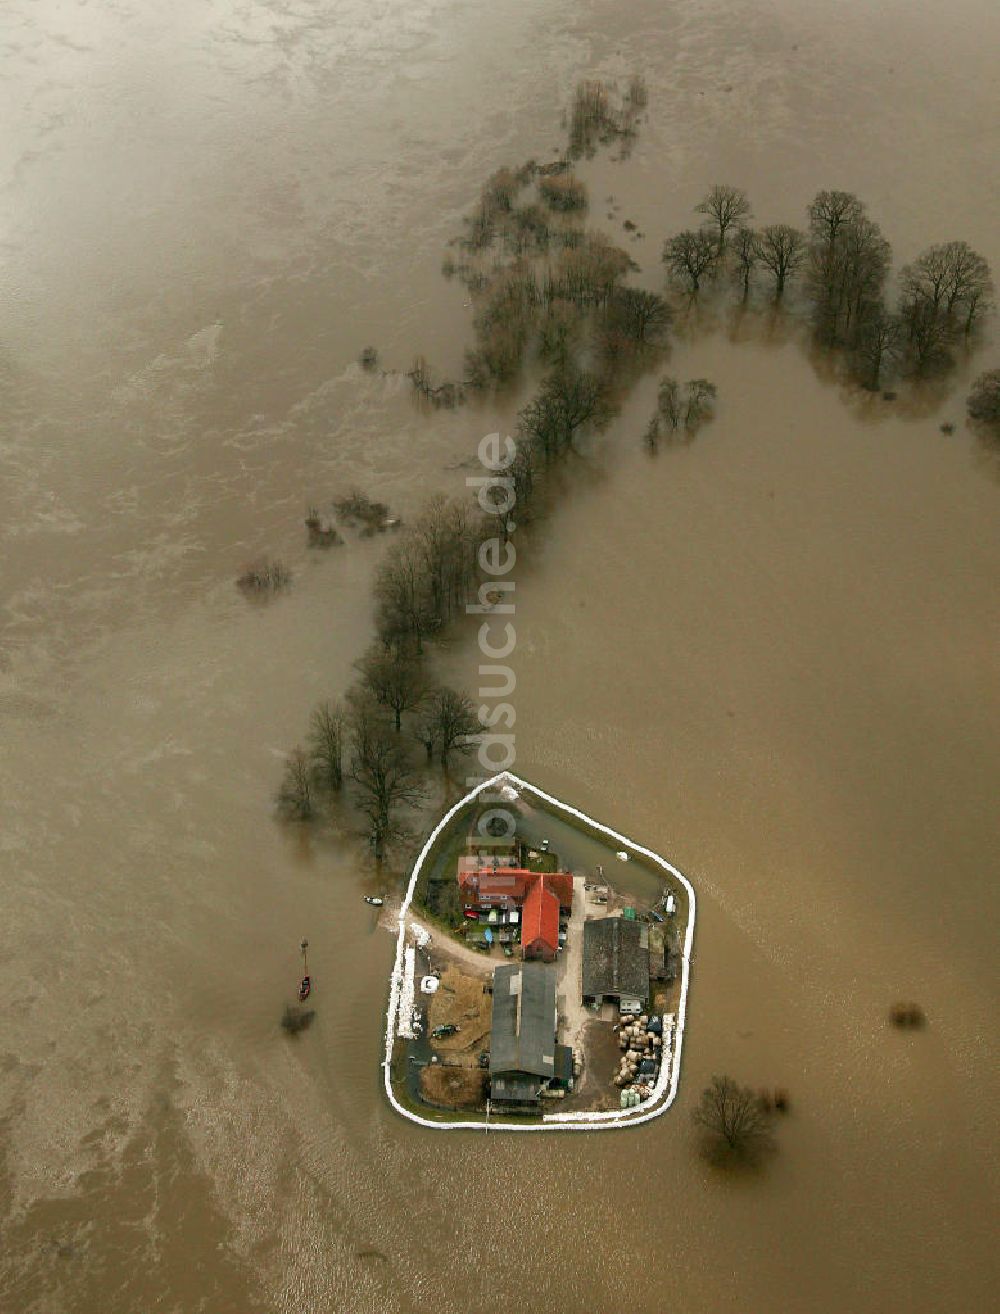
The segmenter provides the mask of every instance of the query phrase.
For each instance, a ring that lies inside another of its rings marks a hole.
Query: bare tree
[[[659,438],[661,421],[673,433],[683,424],[690,434],[712,415],[717,391],[716,386],[706,379],[700,378],[687,381],[682,388],[678,381],[670,376],[663,376],[658,387],[657,411],[646,433],[646,444],[654,449]]]
[[[531,444],[546,462],[563,453],[571,446],[578,431],[588,424],[601,425],[609,416],[610,412],[604,385],[596,375],[568,364],[547,376],[535,397],[519,413],[519,430],[522,440]]]
[[[692,1114],[694,1120],[707,1134],[712,1148],[723,1148],[735,1155],[749,1155],[767,1146],[771,1141],[771,1119],[752,1089],[740,1086],[728,1076],[715,1076],[702,1094],[700,1102]]]
[[[288,818],[306,821],[312,817],[314,810],[310,764],[309,758],[301,747],[297,747],[288,754],[283,778],[278,790],[276,800],[279,811]]]
[[[846,332],[848,337],[863,324],[869,309],[880,305],[884,287],[892,261],[891,247],[876,223],[864,215],[859,221],[848,229],[845,242],[845,265],[847,298],[848,302]]]
[[[900,272],[905,299],[924,301],[951,320],[957,309],[973,306],[973,316],[981,308],[992,289],[989,266],[986,260],[964,242],[955,241],[931,247]],[[966,327],[971,329],[971,320]]]
[[[370,843],[377,862],[382,863],[388,842],[399,832],[394,815],[399,808],[416,806],[424,795],[401,742],[372,700],[361,697],[354,700],[350,720],[351,748],[350,775],[355,786],[358,809],[368,818]]]
[[[563,367],[571,360],[574,348],[579,340],[581,331],[581,318],[578,308],[573,302],[561,297],[554,297],[548,303],[539,324],[538,352],[543,360],[558,368]]]
[[[419,661],[413,652],[399,649],[389,650],[374,646],[356,665],[362,675],[363,683],[378,703],[392,710],[396,732],[400,732],[403,713],[417,707],[427,691],[427,683]]]
[[[692,432],[712,416],[717,392],[716,386],[706,379],[700,378],[686,382],[685,387],[685,406],[684,421],[687,429]]]
[[[859,219],[864,211],[863,205],[854,194],[840,191],[820,191],[808,208],[810,233],[815,243],[832,251],[835,246],[842,227]]]
[[[891,250],[878,225],[868,217],[858,203],[858,214],[840,224],[834,244],[814,241],[809,253],[808,284],[813,303],[812,318],[819,339],[829,345],[839,344],[855,345],[867,319],[879,312],[884,286],[891,261]]]
[[[445,689],[440,692],[438,700],[439,751],[442,764],[446,765],[452,751],[467,753],[470,749],[469,738],[481,728],[469,696],[451,689]]]
[[[464,502],[436,495],[429,499],[416,521],[406,543],[406,548],[415,555],[422,569],[422,575],[430,595],[431,615],[442,623],[448,620],[462,604],[476,569],[476,552],[479,536],[470,511]]]
[[[503,470],[503,477],[509,484],[494,483],[485,488],[485,500],[495,508],[494,513],[500,528],[502,541],[506,543],[514,529],[529,516],[535,477],[535,453],[530,441],[517,441],[512,462]]]
[[[626,251],[612,243],[604,233],[588,233],[577,242],[562,251],[549,276],[549,280],[544,292],[546,298],[563,298],[582,308],[605,304],[625,275],[638,269],[636,263]]]
[[[661,419],[659,413],[654,413],[650,419],[644,432],[643,438],[643,442],[646,447],[651,453],[655,453],[658,449],[661,431],[660,429]]]
[[[958,308],[979,307],[993,290],[988,262],[964,242],[948,243],[949,261],[949,275],[946,287],[945,313],[950,318]],[[965,328],[967,333],[971,330],[975,308],[967,316]]]
[[[712,220],[718,233],[717,244],[717,254],[721,258],[725,252],[727,234],[731,226],[739,226],[751,216],[751,207],[746,194],[742,189],[715,183],[703,199],[695,208],[696,213],[704,214]]]
[[[397,647],[413,639],[420,652],[423,639],[435,625],[435,613],[424,566],[408,536],[392,544],[376,571],[374,583],[377,628],[380,637],[386,644]]]
[[[682,420],[684,412],[684,405],[678,380],[666,375],[659,383],[657,405],[658,415],[674,430],[678,427]]]
[[[711,269],[717,257],[717,245],[713,233],[703,230],[685,230],[668,239],[664,245],[662,258],[671,277],[688,288],[692,294],[698,293],[702,277]]]
[[[913,366],[916,373],[923,374],[951,364],[949,345],[958,333],[958,312],[962,312],[965,333],[971,332],[976,317],[989,302],[993,290],[988,263],[964,242],[950,242],[930,247],[911,264],[904,267],[900,276],[902,287],[901,316],[905,327]]]
[[[864,204],[851,192],[820,192],[809,207],[810,237],[808,284],[813,303],[812,318],[818,338],[828,345],[844,344],[856,348],[870,318],[881,322],[883,290],[891,262],[891,250],[878,225],[867,215]],[[877,344],[880,334],[876,333],[874,339],[868,333],[867,342]]]
[[[310,722],[309,752],[314,774],[318,781],[328,789],[339,790],[343,782],[343,758],[346,735],[346,712],[339,702],[324,701],[317,705],[312,714]]]
[[[902,331],[898,318],[890,314],[880,304],[865,320],[858,335],[854,351],[855,367],[863,385],[873,391],[877,391],[881,385],[882,376],[886,366],[896,358],[901,343]]]
[[[616,289],[607,305],[607,325],[614,331],[620,332],[625,339],[640,344],[659,342],[665,337],[670,323],[670,310],[663,298],[654,293],[634,287],[621,287]]]
[[[587,206],[587,191],[583,183],[571,174],[565,173],[541,179],[538,190],[541,200],[554,211],[568,213],[585,210]]]
[[[1000,425],[1000,369],[993,369],[982,374],[975,380],[967,401],[967,408],[969,416],[974,419],[995,426]]]
[[[741,225],[736,230],[733,240],[732,249],[735,255],[738,274],[742,282],[744,301],[749,297],[751,279],[758,260],[757,246],[758,238],[753,229]]]
[[[514,505],[501,517],[504,533],[504,540],[508,537],[514,526],[513,515],[522,521],[528,513],[534,489],[535,475],[535,457],[533,449],[529,443],[518,442],[513,460],[506,473],[513,482]]]
[[[429,761],[436,746],[442,765],[447,765],[448,757],[455,751],[468,752],[471,746],[467,740],[481,729],[471,699],[464,694],[446,686],[440,686],[431,692],[417,718],[414,735],[425,747]]]
[[[432,762],[437,739],[437,711],[433,697],[427,697],[415,711],[415,715],[411,723],[413,737],[425,748],[427,764]]]
[[[949,349],[954,337],[953,328],[941,310],[935,306],[933,300],[916,295],[905,298],[900,307],[900,319],[903,326],[908,350],[909,364],[913,374],[924,375],[947,369],[954,362]]]
[[[760,261],[773,275],[775,282],[775,300],[780,299],[784,292],[787,280],[799,269],[806,255],[806,239],[803,233],[786,224],[768,225],[758,233],[757,254]]]

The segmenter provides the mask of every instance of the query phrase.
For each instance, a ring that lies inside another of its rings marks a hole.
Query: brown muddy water
[[[998,266],[999,19],[993,0],[584,4],[427,0],[417,4],[7,0],[2,49],[0,753],[0,1311],[102,1311],[474,1311],[530,1305],[557,1311],[975,1311],[993,1307],[997,1154],[996,949],[1000,463],[961,424],[962,382],[997,359],[995,344],[961,367],[955,387],[899,410],[843,392],[767,313],[689,324],[671,368],[717,381],[720,416],[691,446],[649,459],[638,447],[652,380],[568,481],[573,491],[518,574],[518,771],[669,856],[698,884],[700,902],[682,1092],[672,1113],[636,1132],[557,1139],[431,1135],[393,1117],[379,1092],[380,1024],[393,945],[359,898],[371,881],[351,836],[292,833],[274,823],[268,798],[314,701],[342,689],[371,631],[367,587],[380,540],[310,558],[300,525],[304,505],[358,483],[408,515],[429,490],[460,491],[459,463],[507,416],[499,406],[423,417],[396,376],[365,376],[353,362],[369,340],[403,369],[416,351],[453,370],[469,337],[462,289],[439,278],[442,249],[487,171],[557,147],[560,109],[579,76],[647,75],[650,117],[630,162],[587,165],[598,221],[609,193],[648,236],[631,247],[655,287],[659,243],[716,178],[747,186],[761,221],[796,220],[820,186],[858,191],[905,260],[928,243],[962,236]],[[704,1080],[717,1071],[792,1091],[779,1154],[757,1179],[722,1180],[697,1157],[688,1113]],[[318,1019],[296,1042],[277,1030],[304,933],[311,938]],[[266,609],[247,606],[232,580],[262,550],[293,566],[294,589]],[[912,996],[930,1013],[923,1034],[889,1032],[886,1006]],[[445,664],[475,686],[475,652],[456,640]]]

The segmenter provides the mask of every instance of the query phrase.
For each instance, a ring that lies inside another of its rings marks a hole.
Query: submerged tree
[[[283,778],[278,790],[276,800],[279,811],[288,819],[307,820],[312,817],[314,810],[310,763],[309,757],[301,747],[297,747],[288,754]]]
[[[689,439],[702,424],[712,417],[717,390],[714,384],[702,378],[687,381],[682,387],[677,380],[669,376],[663,376],[658,387],[657,409],[645,431],[644,442],[651,451],[656,451],[661,434],[665,428],[668,436],[676,432],[682,425]]]
[[[988,262],[964,242],[957,241],[933,246],[923,253],[911,264],[904,267],[900,276],[902,286],[901,317],[905,327],[912,369],[918,375],[949,366],[952,359],[949,347],[961,331],[970,334],[977,318],[989,305],[993,288]]]
[[[735,258],[738,275],[742,283],[744,301],[749,297],[751,277],[759,259],[757,249],[758,236],[753,229],[740,225],[733,236],[732,250]]]
[[[592,307],[601,307],[607,303],[625,275],[636,270],[638,266],[628,253],[613,243],[602,233],[588,233],[561,252],[550,273],[544,296],[548,299],[560,297],[573,303],[579,312]]]
[[[616,140],[622,142],[623,152],[635,135],[635,127],[638,116],[648,103],[648,92],[644,79],[638,75],[632,75],[625,91],[618,99],[618,103],[613,105],[610,88],[602,81],[581,81],[577,85],[571,110],[569,133],[569,155],[575,159],[582,155],[593,156],[597,143],[608,144]]]
[[[801,266],[806,254],[806,239],[802,232],[786,224],[764,226],[758,233],[756,251],[759,260],[774,276],[776,301],[783,296],[788,279],[794,275]]]
[[[707,215],[717,232],[717,255],[721,258],[725,252],[727,235],[730,227],[740,227],[751,214],[751,207],[745,192],[739,188],[715,183],[695,209],[696,213]]]
[[[702,230],[684,230],[665,242],[662,258],[671,277],[694,294],[699,291],[701,280],[714,264],[717,257],[717,241],[711,232]]]
[[[685,387],[685,409],[684,420],[687,430],[693,431],[712,416],[717,394],[717,387],[706,379],[700,378],[686,382]]]
[[[413,727],[414,738],[425,747],[428,764],[437,748],[441,764],[446,767],[450,755],[455,751],[468,752],[471,746],[469,739],[481,729],[471,699],[466,695],[446,686],[439,686],[430,693],[419,708]]]
[[[706,1134],[709,1149],[716,1152],[721,1150],[735,1156],[748,1157],[766,1148],[772,1143],[770,1115],[762,1106],[756,1093],[750,1088],[740,1086],[728,1076],[715,1076],[703,1092],[699,1104],[692,1113],[693,1120]]]
[[[658,388],[657,407],[658,413],[671,429],[676,429],[681,422],[685,409],[678,380],[666,375],[661,381]]]
[[[854,367],[861,383],[871,391],[877,391],[881,385],[883,375],[887,366],[893,363],[897,357],[902,337],[902,331],[899,319],[885,310],[884,306],[880,305],[867,315],[857,336],[853,356]]]
[[[547,304],[538,325],[538,353],[542,360],[557,368],[564,367],[570,362],[581,337],[583,324],[578,307],[568,299],[555,296]]]
[[[935,306],[933,300],[917,295],[909,295],[901,302],[900,317],[904,332],[910,369],[914,374],[921,376],[945,370],[953,364],[953,357],[950,350],[954,337],[953,328],[939,307]]]
[[[406,538],[393,543],[376,570],[374,589],[376,604],[376,623],[379,636],[383,643],[396,648],[413,641],[420,652],[423,639],[434,627],[435,619],[433,605],[424,569]]]
[[[429,597],[431,613],[441,623],[445,623],[463,605],[467,590],[476,575],[476,555],[479,539],[478,526],[468,506],[462,501],[440,495],[431,496],[413,525],[403,547],[418,560]]]
[[[357,663],[365,687],[380,705],[392,710],[396,732],[400,731],[403,713],[415,708],[424,696],[427,686],[421,665],[414,653],[403,650],[374,647]]]
[[[666,336],[670,322],[670,310],[664,299],[656,294],[642,289],[624,286],[616,289],[608,303],[606,314],[606,328],[628,342],[643,345],[661,342]]]
[[[601,425],[609,418],[610,408],[604,384],[596,375],[572,365],[566,365],[547,376],[539,392],[518,414],[520,439],[531,444],[546,463],[570,449],[577,433],[586,425]]]
[[[856,346],[868,319],[879,315],[884,287],[891,262],[891,250],[878,225],[866,214],[864,205],[852,193],[819,193],[810,207],[810,234],[808,286],[813,305],[812,320],[819,340],[827,345]]]
[[[931,247],[901,271],[901,280],[906,300],[925,302],[951,322],[962,311],[963,326],[968,332],[992,289],[988,262],[964,242],[955,241]]]
[[[327,789],[339,790],[343,782],[343,759],[346,736],[346,713],[339,701],[323,701],[315,708],[310,719],[309,753],[314,775],[318,782]]]
[[[842,227],[856,221],[863,214],[864,206],[854,194],[840,191],[820,191],[808,207],[810,234],[816,244],[832,252],[835,247]]]
[[[355,699],[350,718],[351,752],[350,775],[355,787],[357,806],[367,819],[369,840],[377,862],[383,861],[387,844],[400,832],[395,815],[400,807],[414,807],[424,795],[402,743],[381,714],[377,704],[362,696]]]
[[[586,210],[587,204],[587,195],[585,185],[572,174],[562,173],[541,179],[538,190],[540,197],[550,209],[557,212],[568,213]]]
[[[967,400],[968,415],[973,419],[994,426],[1000,426],[1000,368],[985,372],[976,379]]]

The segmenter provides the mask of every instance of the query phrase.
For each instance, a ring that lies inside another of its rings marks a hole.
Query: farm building
[[[560,898],[548,884],[549,877],[542,876],[531,887],[523,904],[521,930],[522,955],[525,960],[538,959],[550,963],[555,959],[559,945]]]
[[[607,1000],[617,1002],[624,1007],[636,1006],[644,1008],[648,1005],[650,988],[648,926],[644,923],[619,916],[586,921],[584,928],[582,993],[584,1002],[600,1004]]]
[[[538,1107],[544,1089],[572,1083],[572,1050],[556,1042],[556,990],[555,971],[540,963],[500,965],[494,973],[490,1061],[490,1101],[512,1108],[530,1109]]]
[[[572,908],[573,880],[569,873],[555,873],[543,874],[524,868],[481,865],[481,859],[471,855],[459,858],[457,876],[465,906],[477,908],[520,908],[535,885],[543,878],[548,888],[557,896],[561,908],[568,911]]]

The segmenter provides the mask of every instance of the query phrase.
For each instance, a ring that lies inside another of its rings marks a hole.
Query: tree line
[[[717,183],[694,209],[705,218],[699,227],[684,230],[665,240],[662,257],[670,282],[696,298],[707,280],[731,279],[747,301],[758,283],[765,282],[778,302],[793,282],[800,284],[816,340],[824,347],[844,351],[855,379],[875,391],[890,371],[918,377],[950,368],[956,343],[969,337],[993,301],[993,284],[988,262],[962,240],[933,245],[900,270],[894,289],[888,286],[893,259],[889,243],[856,194],[842,191],[820,191],[808,206],[804,229],[781,223],[753,228],[751,204],[745,192],[737,187]]]
[[[466,753],[481,724],[469,695],[434,681],[429,671],[428,645],[471,605],[485,612],[502,603],[502,586],[479,565],[480,544],[499,535],[505,543],[515,525],[531,517],[541,481],[553,465],[569,456],[580,433],[604,426],[618,405],[611,361],[663,342],[671,316],[664,297],[624,285],[635,262],[602,234],[585,230],[587,191],[573,173],[570,159],[590,154],[598,143],[631,141],[646,98],[642,80],[634,78],[616,99],[603,84],[581,84],[573,104],[566,153],[552,164],[499,169],[486,182],[458,245],[461,259],[445,261],[444,274],[462,278],[474,299],[476,346],[468,351],[464,379],[438,381],[421,356],[409,372],[415,392],[434,406],[458,404],[468,388],[491,388],[512,379],[529,353],[544,367],[542,383],[517,415],[515,459],[506,472],[513,496],[508,510],[498,498],[489,514],[475,501],[434,495],[391,543],[377,567],[373,585],[375,642],[356,664],[357,678],[343,700],[323,701],[313,711],[306,740],[289,753],[276,801],[283,816],[306,820],[314,815],[322,799],[347,794],[362,817],[377,861],[401,832],[401,816],[424,797],[421,772],[436,760],[445,769],[456,754]],[[376,367],[378,352],[369,346],[362,355],[365,369]]]

